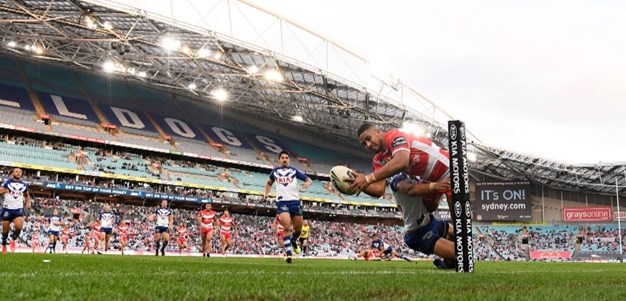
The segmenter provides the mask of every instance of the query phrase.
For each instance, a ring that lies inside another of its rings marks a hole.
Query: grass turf
[[[463,274],[435,269],[431,262],[408,263],[404,262],[372,262],[340,260],[296,260],[290,265],[279,259],[206,258],[178,257],[49,255],[37,254],[0,254],[0,300],[268,300],[448,300],[626,300],[626,264],[478,262],[474,274]],[[52,260],[48,264],[42,260]]]

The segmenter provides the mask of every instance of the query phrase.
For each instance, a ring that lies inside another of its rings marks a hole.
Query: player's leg
[[[209,257],[213,250],[213,230],[210,230],[207,234],[207,248],[206,253],[207,251],[207,257]]]
[[[166,232],[162,233],[163,243],[161,250],[161,255],[164,256],[165,256],[165,251],[167,246],[169,242],[169,234],[166,230]]]
[[[406,244],[412,249],[428,255],[434,254],[443,257],[445,261],[437,260],[433,261],[435,265],[442,268],[453,268],[455,254],[453,242],[445,238],[449,233],[449,224],[441,220],[437,219],[431,214],[425,217],[423,222],[418,229],[406,234],[404,239]]]
[[[203,257],[205,257],[207,252],[207,240],[208,232],[202,233],[201,231],[201,241],[202,245],[201,246]]]
[[[300,243],[300,246],[302,251],[302,255],[303,257],[306,256],[308,244],[308,239],[306,238],[301,238],[299,239]]]
[[[24,222],[24,218],[23,216],[19,216],[14,218],[13,223],[14,227],[13,232],[11,237],[12,237],[10,244],[11,250],[13,252],[15,252],[16,244],[16,242],[20,235],[22,231]]]
[[[122,238],[120,241],[121,254],[124,255],[124,252],[126,244],[126,239],[127,238],[123,237]]]
[[[2,252],[4,253],[8,252],[6,247],[8,240],[9,233],[11,221],[9,220],[8,219],[8,212],[3,209],[2,214]]]
[[[291,243],[292,235],[291,216],[287,209],[285,212],[280,212],[280,222],[284,229],[283,232],[283,244],[285,251],[287,255],[287,262],[291,264],[291,256],[293,255],[292,250],[292,241]]]
[[[105,252],[106,250],[107,245],[106,242],[106,232],[102,231],[100,233],[100,241],[99,245],[98,254],[100,254],[103,252],[101,251],[104,247]]]
[[[280,248],[282,254],[284,255],[285,253],[285,248],[283,238],[283,232],[280,232],[275,235],[275,237],[276,239]]]
[[[10,226],[10,221],[4,221],[3,219],[2,224],[2,253],[7,253],[7,243],[9,234]]]
[[[55,232],[49,232],[49,242],[48,249],[49,253],[54,253],[54,250],[56,242],[56,237],[54,233]]]
[[[292,237],[291,241],[293,250],[296,254],[300,254],[301,252],[299,245],[298,247],[298,242],[301,232],[302,228],[303,214],[302,206],[300,201],[291,201],[289,208],[293,225],[293,230]]]
[[[156,230],[155,235],[155,246],[156,252],[155,256],[158,256],[159,254],[161,238],[161,233]]]
[[[225,254],[226,246],[226,239],[224,235],[222,234],[220,238],[220,243],[221,253],[224,257]]]

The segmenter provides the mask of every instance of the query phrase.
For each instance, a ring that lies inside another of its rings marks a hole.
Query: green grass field
[[[0,254],[0,300],[268,300],[494,300],[626,300],[626,264],[478,262],[474,274],[459,274],[435,269],[430,262],[372,262],[340,260],[298,260],[290,265],[279,259],[202,258],[180,257],[47,255],[39,254]],[[44,264],[44,259],[52,261]]]

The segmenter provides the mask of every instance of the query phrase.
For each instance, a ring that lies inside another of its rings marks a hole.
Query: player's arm
[[[173,225],[174,217],[172,214],[170,214],[169,219],[169,228],[172,229],[173,229]]]
[[[271,190],[271,188],[274,183],[274,179],[273,179],[270,177],[267,182],[266,184],[264,193],[263,198],[266,199],[267,199]]]
[[[309,177],[304,173],[297,169],[296,170],[296,177],[300,180],[304,181],[304,183],[302,185],[302,189],[305,190],[312,184],[312,179]]]
[[[277,221],[278,220],[274,219],[271,224],[271,226],[274,230],[276,233],[278,230]]]
[[[384,195],[386,188],[387,183],[386,179],[382,179],[382,180],[372,183],[367,186],[360,191],[374,197],[378,198]],[[363,174],[352,171],[356,178],[344,178],[343,180],[346,182],[353,183],[350,187],[348,191],[358,192],[352,189],[354,183],[359,177],[363,177]]]
[[[403,171],[407,169],[409,165],[410,151],[403,148],[396,151],[393,155],[391,160],[386,164],[372,173],[366,176],[362,174],[358,175],[354,180],[352,184],[349,188],[350,191],[355,191],[357,192],[366,190],[365,188],[373,184],[384,180],[388,177],[392,176]]]
[[[25,207],[26,209],[30,209],[31,207],[31,200],[30,195],[28,191],[29,190],[25,191],[24,197],[25,203]]]
[[[434,191],[445,191],[450,189],[450,180],[451,179],[447,178],[438,182],[424,183],[420,183],[413,181],[409,180],[405,180],[401,182],[397,185],[397,190],[410,196],[420,196],[428,194]]]
[[[202,221],[202,218],[201,213],[198,213],[197,216],[197,220],[200,226],[203,227],[204,225]]]

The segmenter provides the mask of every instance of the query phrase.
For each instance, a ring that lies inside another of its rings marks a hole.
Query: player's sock
[[[12,236],[12,240],[15,241],[16,241],[21,233],[21,230],[15,229],[13,232]]]
[[[164,257],[165,251],[165,250],[169,242],[168,241],[164,241],[161,251],[161,253]]]
[[[283,239],[284,244],[285,248],[285,252],[287,253],[287,256],[292,256],[292,246],[290,236],[284,236]]]
[[[49,253],[52,253],[53,252],[54,244],[53,243],[49,243],[49,248],[48,246],[49,250]]]
[[[303,254],[306,255],[308,246],[303,246],[302,249]]]
[[[53,244],[53,249],[52,247],[53,253],[56,253],[56,246],[57,242],[55,241]]]
[[[8,233],[4,234],[3,232],[2,237],[2,246],[6,246],[7,245]]]
[[[292,246],[293,248],[297,248],[297,242],[299,238],[301,233],[299,232],[294,232],[291,239]]]

